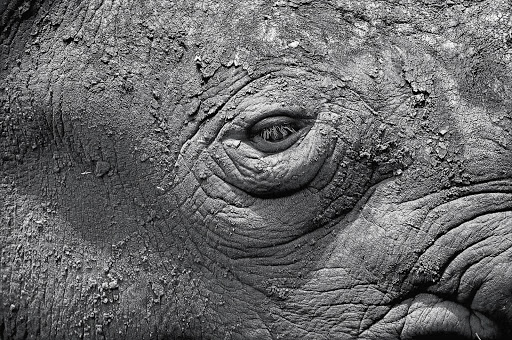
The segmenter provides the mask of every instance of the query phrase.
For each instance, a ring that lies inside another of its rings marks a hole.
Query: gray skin
[[[511,8],[507,1],[232,1],[16,1],[1,4],[0,89],[0,338],[5,339],[436,339],[511,339],[512,333],[512,121]]]

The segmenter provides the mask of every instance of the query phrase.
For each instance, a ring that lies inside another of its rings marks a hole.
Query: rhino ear
[[[6,38],[9,34],[10,30],[20,21],[29,17],[36,13],[39,8],[44,0],[2,0],[0,3],[0,39],[2,40]]]

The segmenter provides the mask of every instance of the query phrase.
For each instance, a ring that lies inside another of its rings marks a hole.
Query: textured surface
[[[215,339],[412,339],[449,333],[470,339],[508,339],[512,325],[512,114],[512,15],[509,1],[175,1],[47,1],[1,2],[0,89],[0,333],[3,339],[155,339],[170,338]],[[277,110],[285,110],[302,132],[292,146],[279,152],[263,152],[252,137],[255,124]]]

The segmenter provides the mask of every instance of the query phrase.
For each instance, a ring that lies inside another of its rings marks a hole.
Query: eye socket
[[[309,119],[295,118],[287,116],[272,116],[261,120],[248,129],[248,138],[252,143],[255,148],[261,151],[269,153],[274,153],[281,152],[287,149],[297,142],[302,136],[306,134],[310,126]]]

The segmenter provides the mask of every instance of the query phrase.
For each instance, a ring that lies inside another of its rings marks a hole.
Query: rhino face
[[[506,339],[512,335],[511,274],[512,169],[508,47],[500,45],[509,30],[509,3],[465,1],[454,4],[365,1],[238,2],[154,1],[139,3],[57,1],[34,3],[16,17],[10,8],[2,18],[2,82],[0,143],[2,150],[0,200],[2,264],[0,331],[3,338],[62,338],[321,339]]]

